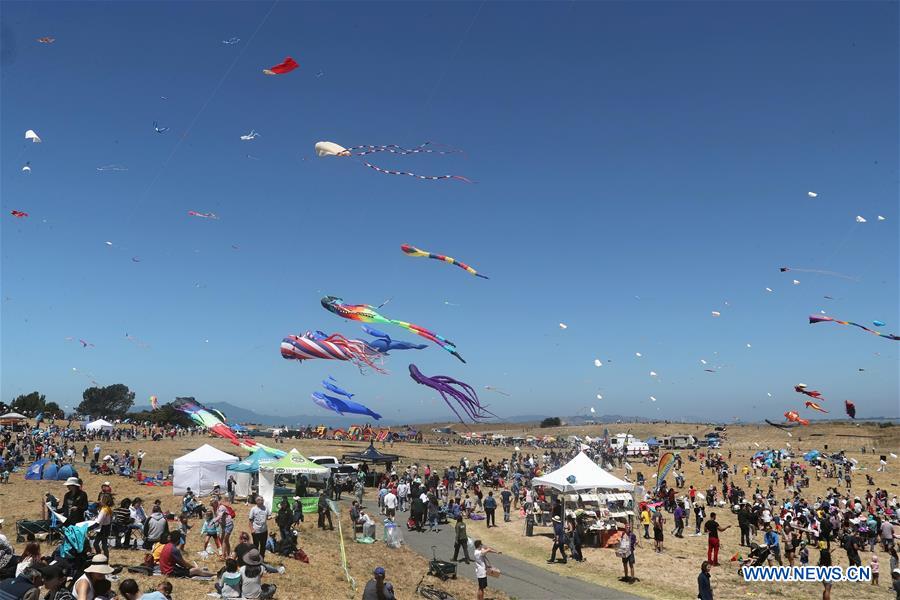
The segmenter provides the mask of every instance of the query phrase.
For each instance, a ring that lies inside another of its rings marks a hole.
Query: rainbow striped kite
[[[869,328],[857,323],[853,322],[839,320],[831,317],[816,315],[809,315],[809,323],[814,324],[822,322],[832,322],[844,325],[851,325],[862,329],[868,332],[878,336],[897,341],[900,341],[900,336],[893,334],[886,334]]]
[[[355,364],[361,369],[367,366],[380,373],[386,372],[373,362],[380,359],[381,354],[361,340],[350,340],[338,334],[326,336],[308,332],[301,336],[291,335],[284,338],[281,343],[281,353],[283,358],[296,360],[327,359],[349,361]]]
[[[472,267],[462,262],[450,257],[444,255],[431,253],[407,244],[401,244],[401,250],[409,256],[418,257],[424,257],[443,261],[450,264],[458,266],[473,275],[480,278],[489,279],[487,276],[479,273]]]

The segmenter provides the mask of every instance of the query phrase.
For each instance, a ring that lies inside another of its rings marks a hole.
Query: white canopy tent
[[[579,454],[559,469],[532,480],[532,486],[547,486],[563,492],[576,492],[581,490],[602,489],[611,489],[632,491],[634,486],[616,477],[599,466],[583,452]]]
[[[275,475],[296,475],[301,474],[310,475],[314,474],[319,475],[331,472],[329,468],[320,466],[306,458],[296,449],[292,449],[289,453],[276,461],[259,463],[259,495],[264,499],[265,505],[269,510],[273,510],[273,506],[275,494]]]
[[[103,419],[99,419],[85,425],[85,429],[89,432],[95,432],[99,431],[106,432],[112,432],[114,428],[113,424]]]
[[[227,481],[227,466],[239,461],[239,458],[205,444],[189,453],[174,460],[173,481],[173,494],[178,495],[183,495],[188,487],[198,496],[209,494],[218,483],[224,491]]]
[[[7,420],[24,420],[28,418],[20,413],[12,412],[0,415],[0,419]]]

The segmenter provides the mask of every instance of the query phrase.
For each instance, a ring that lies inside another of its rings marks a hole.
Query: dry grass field
[[[511,556],[524,560],[541,569],[549,568],[562,574],[651,598],[680,599],[696,597],[696,577],[706,549],[705,537],[674,538],[666,531],[665,553],[658,554],[642,539],[636,555],[636,574],[640,581],[630,585],[619,582],[621,563],[610,549],[585,549],[586,563],[546,565],[551,543],[539,527],[534,537],[524,537],[524,521],[515,513],[510,524],[498,519],[499,528],[486,531],[483,521],[469,521],[469,533]],[[380,542],[366,546],[351,541],[348,519],[344,514],[345,538],[350,570],[358,585],[355,595],[343,577],[336,532],[319,532],[309,515],[302,528],[300,545],[312,559],[309,565],[286,559],[287,574],[269,576],[266,581],[279,585],[278,598],[358,598],[375,565],[384,565],[400,599],[415,597],[415,587],[427,569],[427,559],[406,549],[389,550]],[[732,451],[732,460],[742,464],[760,447],[784,448],[789,443],[798,454],[811,449],[847,450],[848,455],[860,461],[853,483],[854,492],[862,495],[866,489],[864,473],[872,475],[876,485],[896,495],[900,478],[900,461],[891,459],[887,473],[875,473],[879,454],[897,453],[900,446],[900,427],[879,428],[876,424],[824,424],[793,430],[793,438],[770,426],[743,425],[729,427],[722,454]],[[728,558],[740,548],[736,519],[727,508],[718,511],[720,524],[733,526],[723,533],[720,560],[724,566],[712,570],[716,598],[771,598],[812,599],[822,597],[820,584],[745,584]],[[459,461],[460,457],[500,459],[510,454],[510,448],[474,446],[398,443],[385,449],[401,456],[401,466],[414,462],[441,469]],[[62,494],[61,483],[25,481],[19,472],[0,491],[0,517],[7,519],[4,532],[10,536],[14,519],[38,517],[42,494],[50,489]],[[233,453],[235,448],[223,440],[190,436],[172,441],[113,444],[102,451],[144,448],[146,470],[166,469],[173,459],[206,442]],[[840,583],[835,585],[831,598],[878,599],[889,597],[888,556],[881,551],[882,585]],[[117,498],[139,495],[150,501],[161,496],[164,508],[175,511],[181,500],[172,496],[170,488],[145,487],[118,476],[111,481]],[[642,438],[678,433],[704,434],[709,427],[680,424],[623,424],[609,426],[611,433],[628,431]],[[364,448],[365,443],[310,440],[286,440],[284,450],[295,446],[305,454],[342,454]],[[539,430],[500,426],[480,428],[512,435],[522,433],[561,435],[600,435],[603,426],[573,427]],[[211,583],[176,580],[175,599],[200,599],[213,589]],[[435,584],[460,598],[475,598],[475,584],[468,577]],[[686,483],[704,491],[716,478],[708,472],[700,476],[698,463],[685,462]],[[188,542],[186,555],[215,571],[220,563],[199,560],[198,522]],[[112,563],[139,564],[142,552],[112,551]],[[90,499],[95,498],[103,478],[86,474],[82,472]],[[812,480],[808,496],[820,495],[834,480]],[[237,502],[236,532],[245,524],[248,507]],[[846,555],[841,549],[833,552],[835,564],[847,566]],[[142,586],[153,587],[155,578],[136,577]],[[634,463],[648,477],[656,468]],[[490,588],[488,597],[505,598],[502,593]],[[814,565],[819,552],[809,553]],[[613,472],[621,478],[625,473],[618,468]],[[871,555],[863,553],[864,565]],[[686,533],[693,531],[693,520]]]

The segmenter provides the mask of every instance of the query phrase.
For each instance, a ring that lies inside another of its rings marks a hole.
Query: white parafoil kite
[[[30,140],[34,143],[41,143],[42,141],[40,137],[36,133],[34,130],[29,129],[25,133],[25,139]]]

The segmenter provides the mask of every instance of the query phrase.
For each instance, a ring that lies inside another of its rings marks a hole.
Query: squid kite
[[[363,325],[362,330],[377,339],[365,342],[369,347],[383,354],[387,354],[391,350],[426,349],[428,344],[417,344],[409,342],[397,340],[393,340],[389,335],[376,329]]]
[[[438,375],[430,377],[424,375],[414,364],[409,364],[410,377],[418,383],[436,390],[442,397],[461,422],[465,422],[455,407],[451,404],[450,399],[454,399],[462,408],[465,413],[473,422],[497,416],[481,405],[476,392],[470,385],[447,376]]]
[[[431,141],[409,150],[396,145],[372,146],[358,146],[347,148],[333,142],[325,141],[315,143],[315,149],[317,156],[322,157],[332,156],[341,157],[356,157],[383,152],[402,155],[425,153],[446,154],[457,153],[457,150],[436,150],[431,148]],[[409,176],[423,180],[433,180],[454,179],[470,183],[469,179],[459,175],[420,175],[415,173],[391,170],[385,169],[371,163],[366,159],[361,159],[362,163],[367,167],[384,174]]]
[[[15,210],[13,210],[9,213],[13,216],[17,218],[24,218],[29,216],[30,215],[26,212]]]
[[[308,332],[302,336],[290,335],[284,338],[281,343],[281,353],[283,358],[296,360],[327,359],[350,361],[362,370],[366,365],[379,373],[385,373],[375,362],[381,355],[367,346],[362,340],[350,340],[338,334],[333,335],[318,339],[315,334]]]
[[[346,413],[368,415],[377,420],[382,418],[380,414],[376,413],[364,405],[354,402],[337,398],[318,392],[313,392],[312,395],[314,403],[325,409],[334,411],[342,415]]]
[[[873,330],[860,324],[853,322],[839,320],[831,317],[815,315],[811,315],[808,317],[810,325],[822,322],[832,322],[844,325],[851,325],[857,327],[875,335],[896,341],[900,341],[900,336],[893,334],[887,334]]]
[[[829,412],[816,403],[811,401],[806,401],[805,404],[806,407],[815,410],[825,413]]]
[[[811,390],[807,390],[806,385],[801,383],[794,386],[795,392],[801,393],[808,396],[812,398],[819,399],[822,397],[820,391]]]
[[[846,413],[850,418],[855,419],[856,415],[856,408],[854,403],[848,400],[845,400],[845,409]]]
[[[414,257],[426,257],[431,259],[440,260],[450,264],[455,265],[475,276],[480,278],[489,279],[487,276],[479,273],[473,268],[466,264],[453,258],[444,255],[431,253],[407,244],[401,244],[401,250],[408,255]]]
[[[858,278],[832,271],[824,270],[803,268],[787,267],[781,267],[779,272],[800,272],[827,275],[854,281],[858,281]]]
[[[809,426],[809,421],[805,419],[800,418],[799,414],[795,411],[787,411],[784,415],[788,421],[795,422],[805,426]]]
[[[288,73],[298,68],[299,64],[291,57],[286,57],[283,62],[273,66],[268,69],[264,69],[263,73],[267,75],[279,75]]]
[[[190,216],[214,220],[218,220],[220,218],[214,213],[209,212],[207,213],[190,210],[186,213]]]
[[[387,318],[376,312],[375,308],[370,305],[346,305],[340,297],[326,296],[321,299],[322,306],[327,310],[341,317],[366,323],[385,323],[400,326],[436,344],[444,349],[464,363],[466,362],[458,353],[455,344],[443,337],[419,326],[406,322]]]

